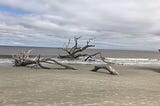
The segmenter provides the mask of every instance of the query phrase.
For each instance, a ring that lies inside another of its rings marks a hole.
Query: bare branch
[[[100,53],[100,57],[103,62],[109,64],[116,64],[112,62],[109,62],[105,61],[105,58],[101,56],[103,55]]]
[[[66,44],[66,48],[67,50],[70,44],[71,39],[69,39],[67,46]]]
[[[102,53],[98,52],[90,55],[88,55],[88,56],[85,60],[86,62],[89,58],[93,58],[92,57]]]
[[[71,58],[69,59],[75,59],[83,56],[87,56],[89,54],[84,54],[83,51],[84,51],[88,48],[93,47],[95,47],[95,45],[91,45],[88,43],[90,43],[92,39],[89,39],[86,44],[86,45],[82,47],[78,47],[78,40],[82,37],[74,37],[74,46],[72,48],[68,49],[69,48],[65,49],[61,49],[63,50],[68,54],[61,56],[61,55],[58,57],[63,58],[69,58],[67,59]]]
[[[89,54],[83,54],[83,50],[84,51],[89,48],[91,47],[95,47],[95,45],[89,45],[89,44],[91,41],[91,39],[88,40],[86,45],[82,47],[78,47],[78,40],[82,37],[74,37],[74,46],[73,47],[69,49],[68,46],[68,44],[65,49],[61,49],[63,50],[68,54],[64,55],[61,55],[63,56],[59,55],[60,58],[75,59],[83,56],[87,56]],[[69,42],[70,44],[70,41]]]

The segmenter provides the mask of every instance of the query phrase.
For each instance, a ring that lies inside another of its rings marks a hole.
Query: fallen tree
[[[69,69],[76,70],[76,68],[63,64],[59,62],[52,58],[41,58],[41,56],[40,55],[33,58],[30,57],[30,54],[31,50],[26,51],[28,52],[22,52],[17,55],[12,55],[12,57],[14,60],[14,66],[16,67],[25,66],[29,66],[38,68],[39,67],[45,69],[51,69],[50,67],[44,66],[43,62],[44,63],[51,64],[56,64],[62,67],[64,68],[62,69]],[[107,70],[110,74],[114,75],[118,75],[118,71],[117,73],[111,66],[111,64],[115,64],[114,63],[106,61],[104,57],[103,58],[100,52],[99,52],[92,54],[83,54],[81,53],[89,47],[93,47],[95,45],[89,45],[90,39],[88,42],[87,40],[87,45],[83,47],[78,47],[78,40],[80,37],[79,38],[75,38],[75,45],[70,49],[68,49],[68,47],[65,49],[64,50],[69,54],[62,56],[59,57],[64,58],[71,58],[73,59],[78,58],[82,56],[86,56],[85,61],[89,60],[87,59],[94,57],[92,56],[100,55],[100,59],[106,64],[104,65],[98,65],[94,66],[94,67],[91,71],[97,72],[99,69],[103,69]],[[68,44],[69,46],[69,43]]]
[[[32,65],[32,67],[37,67],[35,68],[40,67],[44,69],[52,69],[48,67],[42,65],[42,63],[55,64],[59,65],[63,67],[63,69],[69,69],[76,70],[76,69],[70,66],[66,65],[63,64],[57,61],[52,58],[41,58],[40,55],[34,58],[30,58],[30,54],[31,50],[30,50],[26,52],[22,52],[17,55],[12,55],[13,60],[14,58],[14,63],[13,63],[15,67],[26,66]]]
[[[80,57],[88,57],[84,60],[86,61],[90,58],[91,58],[96,55],[100,53],[91,54],[85,53],[84,52],[85,50],[91,47],[95,47],[95,45],[92,45],[90,44],[91,40],[90,38],[86,43],[86,45],[82,47],[78,45],[78,40],[82,37],[74,37],[74,43],[73,47],[69,48],[69,47],[71,40],[69,40],[67,45],[66,48],[61,49],[66,52],[66,55],[59,55],[59,58],[72,59],[78,59]]]
[[[56,64],[62,67],[64,68],[62,69],[68,69],[77,70],[77,69],[67,65],[61,63],[52,58],[41,58],[40,55],[35,57],[36,58],[31,58],[30,55],[31,50],[30,50],[26,52],[22,52],[17,55],[12,55],[12,56],[14,60],[14,66],[16,67],[25,66],[29,66],[38,68],[39,67],[45,69],[50,69],[52,68],[43,65],[43,63],[52,64]],[[114,63],[105,61],[105,60],[104,56],[103,58],[100,52],[90,55],[87,55],[89,56],[85,59],[92,58],[92,56],[98,55],[99,54],[102,61],[106,63],[105,65],[100,65],[94,66],[94,67],[91,71],[97,72],[99,69],[103,69],[107,70],[110,74],[114,75],[118,75],[118,71],[117,73],[111,66],[111,64],[115,64]]]

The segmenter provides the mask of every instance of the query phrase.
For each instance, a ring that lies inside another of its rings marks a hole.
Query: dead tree
[[[59,55],[59,58],[74,59],[76,59],[80,57],[88,57],[84,60],[86,61],[90,58],[100,53],[91,54],[93,55],[91,55],[83,52],[85,51],[85,50],[91,47],[95,47],[95,45],[91,45],[91,43],[90,45],[91,39],[88,40],[85,46],[81,47],[78,45],[78,40],[82,37],[74,37],[74,46],[70,48],[69,49],[70,42],[71,40],[68,41],[68,46],[67,44],[66,48],[61,49],[67,53],[66,55]]]
[[[70,66],[66,65],[63,64],[51,58],[43,58],[41,59],[40,55],[34,58],[30,58],[30,54],[31,50],[27,51],[29,52],[21,52],[20,54],[16,55],[12,55],[12,57],[14,60],[14,66],[17,67],[23,66],[34,65],[31,67],[35,66],[33,67],[40,67],[44,69],[52,69],[48,67],[42,65],[42,63],[55,64],[62,66],[64,69],[69,69],[76,70],[76,69]]]
[[[112,68],[111,65],[111,64],[115,64],[114,63],[105,61],[105,60],[104,56],[103,58],[100,52],[100,57],[103,62],[107,64],[103,65],[99,65],[95,66],[94,67],[91,71],[96,72],[100,69],[104,69],[108,71],[111,75],[118,75],[118,73],[119,72],[115,71],[116,70]]]

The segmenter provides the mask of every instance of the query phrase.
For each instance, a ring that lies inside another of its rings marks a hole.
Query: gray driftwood
[[[90,54],[84,53],[85,50],[91,47],[95,47],[95,45],[91,45],[91,43],[90,45],[91,39],[88,40],[85,46],[81,47],[78,45],[78,39],[79,41],[80,37],[74,37],[74,46],[70,48],[69,47],[71,40],[69,40],[67,45],[66,48],[61,49],[66,52],[66,55],[59,55],[59,58],[72,59],[76,59],[80,57],[88,57],[84,60],[86,61],[90,58],[91,58],[96,55],[100,53]]]
[[[94,68],[90,71],[96,72],[100,69],[104,69],[108,71],[110,74],[114,75],[118,75],[118,72],[114,71],[116,70],[114,69],[109,65],[102,65],[98,66],[94,66]]]
[[[90,71],[96,72],[100,69],[104,69],[108,71],[111,75],[116,75],[120,74],[116,71],[115,70],[115,69],[111,67],[112,66],[110,65],[115,63],[105,61],[105,60],[104,56],[103,58],[100,52],[100,57],[103,62],[107,64],[102,65],[98,65],[94,66],[94,68]]]
[[[21,52],[20,54],[16,55],[12,55],[12,57],[14,60],[14,66],[16,67],[25,66],[32,65],[36,67],[40,67],[44,69],[49,69],[51,68],[42,65],[42,63],[55,64],[62,66],[64,69],[69,69],[76,70],[76,69],[70,66],[66,65],[63,64],[51,58],[43,58],[41,59],[40,55],[34,58],[30,58],[30,54],[31,50],[30,50],[26,52]]]

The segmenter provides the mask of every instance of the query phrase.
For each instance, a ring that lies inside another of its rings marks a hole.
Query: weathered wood
[[[110,74],[114,75],[118,75],[118,73],[119,72],[115,71],[116,70],[111,67],[111,64],[116,64],[111,62],[105,61],[105,58],[101,56],[103,55],[101,53],[97,53],[100,55],[100,59],[105,63],[104,65],[100,65],[94,66],[94,68],[90,71],[96,72],[100,69],[104,69],[108,71]]]
[[[114,64],[116,63],[105,61],[105,58],[101,55],[103,54],[99,53],[100,55],[100,59],[105,63],[111,65],[109,64]]]
[[[36,64],[36,62],[34,60],[30,59],[29,55],[32,50],[28,50],[27,52],[22,52],[17,55],[12,55],[12,57],[14,60],[14,66],[26,66],[32,64]]]
[[[68,69],[77,70],[77,69],[67,65],[65,65],[51,58],[48,58],[44,59],[40,62],[44,62],[52,64],[52,63],[48,61],[51,61],[57,64],[58,65],[59,65],[65,68],[66,69]]]
[[[111,66],[107,64],[108,65],[95,66],[94,67],[91,71],[96,72],[100,69],[103,69],[107,70],[110,74],[114,75],[118,75],[118,71],[117,73]]]
[[[40,55],[39,54],[37,61],[37,66],[39,66],[44,69],[51,69],[51,68],[43,66],[41,63],[40,59]]]
[[[36,62],[31,60],[21,61],[20,61],[16,59],[14,61],[14,66],[18,66],[16,67],[21,66],[25,66],[33,64],[36,64]]]
[[[97,53],[86,56],[88,57],[84,60],[86,61],[90,58],[94,58],[92,57],[102,53],[98,52]]]
[[[66,47],[66,48],[61,49],[67,53],[66,55],[59,55],[59,58],[72,59],[76,59],[80,57],[89,56],[91,57],[91,55],[90,55],[86,53],[84,53],[82,52],[91,47],[95,47],[95,45],[91,45],[91,43],[90,45],[91,39],[88,40],[85,46],[81,47],[78,46],[78,40],[82,37],[74,37],[74,46],[70,48],[69,49],[70,39],[67,46]],[[92,57],[93,56],[95,55],[92,55]],[[89,57],[86,59],[87,60]]]
[[[39,66],[40,67],[44,69],[51,69],[51,68],[44,66],[40,63],[43,63],[56,64],[61,66],[65,68],[65,69],[69,69],[76,70],[76,69],[70,66],[66,65],[63,64],[51,58],[47,58],[39,59],[41,58],[40,55],[34,59],[30,58],[29,55],[30,52],[23,52],[17,55],[14,55],[12,56],[14,60],[14,66],[19,67],[20,66],[24,66],[33,65],[37,67]],[[52,62],[53,63],[50,62],[51,60]]]

